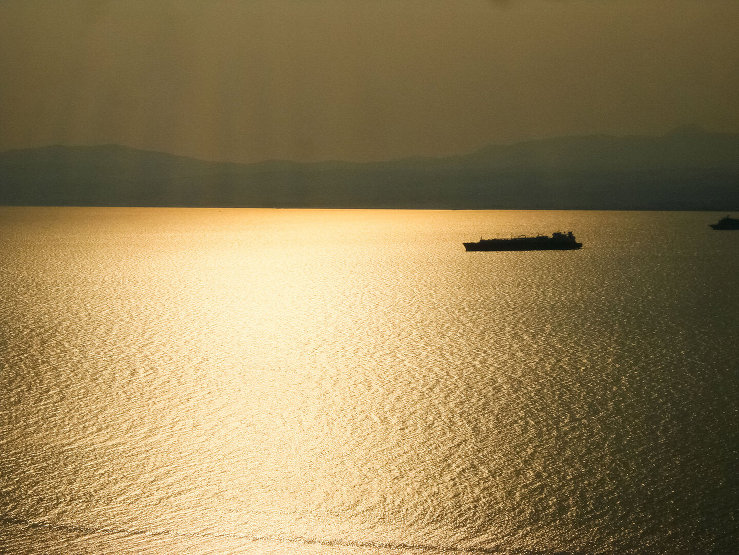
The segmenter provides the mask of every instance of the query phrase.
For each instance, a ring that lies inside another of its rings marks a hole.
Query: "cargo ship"
[[[739,230],[739,219],[730,217],[728,215],[715,224],[709,224],[712,229],[716,230]]]
[[[525,236],[510,238],[481,239],[477,242],[463,242],[466,251],[520,251],[543,250],[573,250],[582,248],[582,243],[577,242],[572,232],[570,231],[566,233],[560,232],[556,232],[549,236],[541,235],[530,237]]]

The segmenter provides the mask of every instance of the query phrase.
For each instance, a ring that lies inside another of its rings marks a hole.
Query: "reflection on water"
[[[735,426],[739,240],[707,228],[714,214],[678,213],[340,211],[47,208],[0,208],[0,378],[1,384],[0,545],[17,552],[147,552],[359,553],[455,550],[462,552],[563,551],[729,552],[736,538]],[[478,237],[555,231],[573,229],[585,248],[562,252],[466,253],[461,243]]]

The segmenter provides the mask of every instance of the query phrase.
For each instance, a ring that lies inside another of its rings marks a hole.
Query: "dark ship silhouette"
[[[735,218],[732,218],[727,215],[727,216],[721,219],[718,223],[709,225],[715,230],[739,230],[739,219]]]
[[[582,248],[582,243],[576,241],[573,233],[570,231],[566,233],[558,232],[553,233],[551,237],[542,235],[531,237],[526,236],[510,238],[480,239],[480,242],[463,242],[466,251],[519,251],[542,250],[572,250]]]

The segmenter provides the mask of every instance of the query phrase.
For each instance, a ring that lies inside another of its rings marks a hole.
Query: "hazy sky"
[[[739,0],[41,0],[0,0],[0,150],[54,144],[119,144],[216,160],[319,159],[373,160],[415,155],[461,154],[486,144],[568,134],[659,134],[682,124],[699,124],[710,130],[739,132]]]

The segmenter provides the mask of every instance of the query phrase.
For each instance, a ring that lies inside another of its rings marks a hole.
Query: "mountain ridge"
[[[378,162],[268,160],[254,163],[216,162],[118,145],[74,146],[53,145],[0,152],[0,205],[182,206],[286,207],[327,208],[554,209],[739,210],[739,134],[706,132],[691,127],[660,135],[582,135],[533,140],[505,145],[489,145],[468,154],[436,158],[414,157]]]

